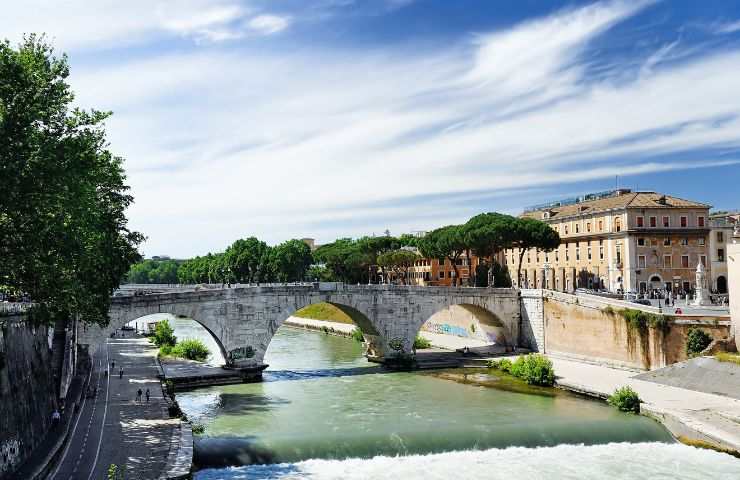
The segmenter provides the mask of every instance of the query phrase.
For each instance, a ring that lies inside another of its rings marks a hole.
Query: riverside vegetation
[[[640,413],[640,403],[641,401],[637,393],[629,386],[624,386],[620,388],[617,388],[613,394],[608,397],[607,402],[621,411],[627,412]]]
[[[173,329],[167,320],[163,320],[157,323],[154,334],[150,340],[158,347],[160,356],[168,356],[198,361],[204,361],[208,358],[210,351],[200,339],[186,339],[178,341]]]
[[[508,359],[492,360],[487,363],[488,367],[510,374],[523,380],[530,385],[549,386],[554,385],[555,375],[552,363],[548,358],[540,354],[529,354],[520,357],[514,362]]]

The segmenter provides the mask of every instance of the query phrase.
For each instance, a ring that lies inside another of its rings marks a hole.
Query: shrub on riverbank
[[[210,351],[202,341],[197,339],[186,339],[176,344],[171,350],[171,355],[176,357],[199,361],[205,361],[210,353]]]
[[[153,336],[150,340],[158,347],[173,347],[177,344],[177,339],[172,328],[166,319],[157,323]]]
[[[418,335],[417,335],[415,339],[413,344],[414,348],[418,350],[421,349],[427,349],[431,347],[431,342],[425,338]]]
[[[693,357],[702,352],[712,341],[712,337],[702,329],[692,327],[689,328],[687,333],[686,350],[688,356]]]
[[[359,328],[355,328],[352,332],[352,338],[359,343],[363,343],[364,341],[364,337],[362,332]]]
[[[637,393],[629,386],[625,386],[615,390],[615,391],[612,395],[608,397],[607,402],[621,411],[627,412],[640,413],[640,403],[641,401]]]
[[[493,360],[488,362],[489,368],[494,368],[510,374],[525,381],[530,385],[551,386],[554,384],[555,376],[552,363],[546,356],[539,354],[530,354],[519,357],[513,364],[510,359]]]

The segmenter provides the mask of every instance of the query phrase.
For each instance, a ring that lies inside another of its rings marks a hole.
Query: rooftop
[[[542,219],[542,213],[549,212],[549,218],[570,216],[624,208],[710,208],[710,205],[650,191],[643,191],[633,192],[627,188],[586,195],[572,199],[545,204],[525,210],[522,216],[531,218]]]

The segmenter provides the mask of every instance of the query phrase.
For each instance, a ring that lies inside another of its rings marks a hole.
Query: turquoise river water
[[[196,441],[197,479],[349,479],[388,478],[421,479],[474,478],[499,479],[524,478],[556,480],[590,478],[627,479],[740,479],[740,461],[727,455],[677,444],[660,424],[644,417],[618,412],[603,403],[553,389],[532,389],[512,380],[481,372],[385,373],[362,357],[361,346],[353,340],[284,327],[275,335],[265,358],[270,365],[261,383],[206,388],[176,394],[181,407],[193,421],[205,425],[207,434]],[[177,319],[174,327],[179,338],[207,336],[189,321]]]

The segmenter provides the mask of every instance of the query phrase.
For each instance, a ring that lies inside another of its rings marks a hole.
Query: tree
[[[517,270],[517,284],[521,289],[521,274],[522,262],[525,252],[531,248],[537,248],[543,251],[550,251],[556,248],[560,245],[560,238],[558,233],[547,224],[538,220],[529,218],[518,218],[513,225],[511,236],[513,247],[519,248],[519,262]]]
[[[254,283],[267,280],[269,272],[270,247],[264,242],[259,240],[255,237],[246,238],[235,241],[225,252],[227,264],[234,276],[235,282],[246,283]]]
[[[343,238],[329,244],[321,245],[313,254],[315,261],[319,262],[332,272],[332,276],[338,280],[350,283],[367,283],[369,277],[368,272],[369,267],[374,264],[372,254],[360,247],[359,243],[349,238]]]
[[[154,334],[153,341],[156,346],[160,347],[165,346],[173,347],[177,344],[177,339],[174,333],[174,329],[170,325],[167,319],[161,321],[156,324]]]
[[[272,248],[270,260],[271,269],[276,279],[281,282],[289,282],[300,281],[305,279],[307,271],[313,262],[310,248],[304,241],[293,239],[280,244]]]
[[[132,264],[140,259],[137,249],[144,236],[128,229],[125,210],[133,202],[126,185],[122,159],[108,151],[104,122],[111,113],[72,109],[73,94],[67,82],[69,69],[66,56],[57,57],[44,39],[30,35],[15,50],[7,40],[0,44],[0,198],[0,284],[29,294],[36,304],[34,315],[57,323],[56,328],[63,329],[70,317],[75,316],[87,323],[107,324],[111,293],[117,287]]]
[[[400,249],[382,253],[378,256],[377,261],[378,265],[388,269],[395,274],[397,278],[400,278],[402,283],[405,284],[408,277],[408,272],[409,270],[419,258],[418,254],[409,250]]]
[[[455,275],[454,285],[458,285],[460,281],[459,271],[457,265],[457,260],[465,251],[469,249],[469,245],[465,240],[462,226],[458,225],[449,225],[437,229],[430,232],[419,241],[419,249],[423,255],[429,258],[447,258],[451,262]]]
[[[474,284],[479,285],[484,283],[488,287],[488,278],[484,282],[478,279],[478,274],[483,273],[487,275],[489,270],[493,269],[494,276],[496,272],[493,263],[493,257],[500,251],[511,246],[512,234],[517,218],[512,216],[493,212],[478,214],[467,221],[462,227],[462,233],[465,245],[480,259],[487,260],[485,269],[475,269]]]

